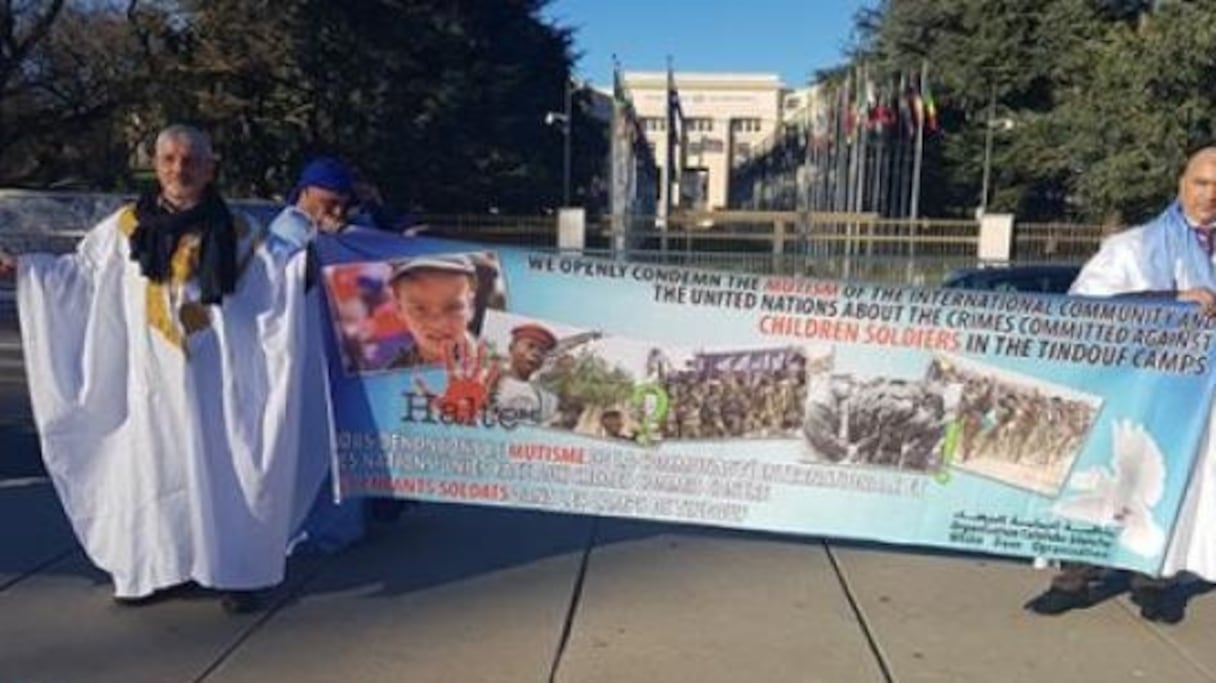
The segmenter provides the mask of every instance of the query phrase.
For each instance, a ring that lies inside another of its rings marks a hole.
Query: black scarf
[[[208,187],[199,203],[186,211],[174,211],[162,204],[157,193],[142,194],[135,207],[137,225],[130,237],[131,259],[139,263],[143,276],[155,282],[165,283],[171,275],[170,262],[181,238],[188,233],[197,232],[201,238],[197,275],[201,294],[201,302],[205,304],[219,304],[223,296],[235,292],[237,252],[237,237],[232,215],[214,188]]]

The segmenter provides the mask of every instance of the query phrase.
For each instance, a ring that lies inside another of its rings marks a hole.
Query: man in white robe
[[[208,137],[193,128],[172,125],[157,137],[154,163],[159,189],[100,222],[69,255],[0,255],[0,276],[15,277],[32,406],[46,466],[81,545],[94,563],[112,576],[117,601],[132,602],[189,581],[225,592],[222,605],[231,613],[258,609],[262,591],[283,581],[287,539],[314,496],[320,477],[299,471],[301,352],[305,327],[303,257],[280,262],[264,245],[264,234],[251,223],[231,214],[212,186],[215,163]]]
[[[1180,177],[1177,200],[1152,222],[1110,237],[1082,269],[1069,294],[1104,297],[1123,296],[1170,299],[1197,304],[1207,315],[1216,315],[1216,272],[1212,249],[1216,222],[1216,146],[1205,146],[1191,154]],[[1211,458],[1206,438],[1166,554],[1163,572],[1166,577],[1188,570],[1209,579],[1216,579],[1216,529],[1206,525],[1216,522],[1216,458]],[[1102,596],[1103,567],[1067,562],[1053,579],[1049,589],[1026,604],[1028,611],[1051,616],[1089,605]],[[1169,590],[1173,582],[1140,575],[1132,575],[1132,597],[1146,620],[1177,624],[1184,616],[1184,603]]]

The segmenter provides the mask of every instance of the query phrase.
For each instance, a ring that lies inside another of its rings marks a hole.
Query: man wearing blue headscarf
[[[1151,222],[1108,238],[1094,256],[1085,265],[1070,290],[1070,294],[1101,297],[1139,297],[1169,299],[1196,304],[1208,315],[1216,315],[1216,270],[1213,255],[1213,230],[1216,226],[1216,145],[1208,144],[1190,154],[1179,180],[1177,199]],[[1196,518],[1216,520],[1216,496],[1203,494],[1213,488],[1205,482],[1210,458],[1200,458],[1162,570],[1166,577],[1185,570],[1216,579],[1216,542],[1206,541],[1212,531],[1195,523]],[[1081,563],[1066,563],[1052,581],[1049,589],[1026,604],[1028,611],[1052,616],[1092,604],[1104,595],[1102,583],[1106,569]],[[1132,598],[1146,620],[1177,624],[1184,616],[1184,600],[1170,589],[1174,581],[1136,574],[1131,578]]]
[[[330,157],[318,157],[305,166],[295,186],[288,195],[288,204],[270,224],[271,248],[289,250],[304,248],[320,232],[332,233],[340,231],[347,224],[347,212],[356,197],[352,173],[342,162]]]
[[[339,160],[329,157],[319,157],[306,164],[288,197],[288,204],[269,225],[269,247],[274,253],[288,254],[307,249],[309,266],[307,313],[307,343],[302,424],[307,431],[301,440],[301,462],[305,473],[315,472],[318,461],[328,462],[334,450],[324,351],[322,347],[322,321],[326,318],[315,283],[318,264],[312,245],[320,234],[335,234],[347,228],[347,213],[355,202],[356,190],[352,171]],[[330,487],[323,487],[291,544],[291,552],[335,552],[361,539],[365,535],[366,508],[361,500],[336,503],[333,497]],[[313,485],[310,480],[300,485]]]

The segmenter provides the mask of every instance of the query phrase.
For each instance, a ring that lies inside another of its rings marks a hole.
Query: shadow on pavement
[[[37,433],[32,424],[0,422],[0,480],[39,477],[47,476],[40,455]]]
[[[420,503],[395,523],[373,525],[367,538],[347,550],[319,558],[314,576],[304,579],[291,600],[310,595],[362,590],[367,599],[419,591],[564,555],[587,553],[592,548],[669,534],[677,544],[680,536],[709,536],[815,544],[824,542],[819,538],[691,525],[445,503]],[[301,561],[316,562],[318,555],[293,558],[293,564]]]

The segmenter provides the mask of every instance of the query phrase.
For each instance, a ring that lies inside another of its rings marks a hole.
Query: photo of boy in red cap
[[[508,408],[536,423],[543,424],[556,414],[558,406],[558,397],[535,381],[535,375],[540,370],[549,354],[557,347],[558,339],[547,327],[536,323],[525,323],[512,328],[510,341],[508,346],[506,367],[499,379],[494,392],[494,402],[501,408]]]

